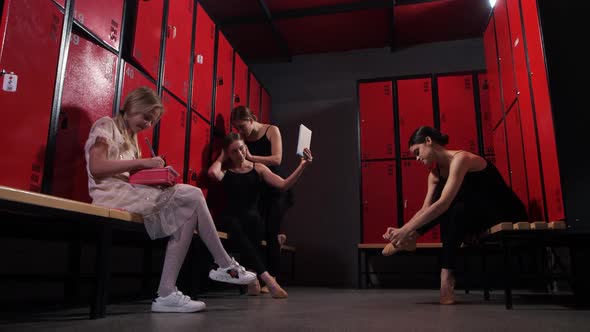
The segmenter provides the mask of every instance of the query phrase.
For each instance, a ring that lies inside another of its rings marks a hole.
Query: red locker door
[[[229,132],[230,126],[230,117],[232,101],[233,63],[233,49],[223,34],[219,32],[217,55],[217,71],[216,84],[217,84],[215,100],[215,114],[214,125],[219,133],[225,134]]]
[[[190,150],[189,161],[188,183],[202,189],[206,195],[208,184],[208,177],[207,173],[209,165],[210,141],[210,124],[204,120],[192,111],[191,118]]]
[[[186,129],[186,115],[187,110],[185,106],[179,102],[166,92],[164,92],[162,100],[166,111],[163,115],[160,121],[159,149],[158,153],[166,158],[167,166],[172,166],[179,174],[178,181],[182,183],[184,171],[185,145]]]
[[[402,160],[402,192],[404,224],[408,222],[423,205],[428,187],[428,181],[429,169],[422,164],[414,160]],[[435,243],[440,242],[440,228],[438,225],[418,239],[418,243]]]
[[[3,1],[2,19],[0,31],[0,70],[17,75],[16,83],[6,75],[0,76],[0,80],[5,81],[10,87],[0,89],[0,103],[4,117],[0,125],[0,140],[4,148],[3,153],[6,157],[0,165],[0,184],[26,190],[40,191],[43,173],[46,147],[53,99],[63,20],[63,15],[58,7],[51,1],[27,0]]]
[[[261,121],[264,123],[270,123],[270,118],[271,100],[270,96],[266,90],[262,89],[261,110]]]
[[[261,91],[260,85],[258,81],[251,72],[249,75],[249,93],[248,106],[252,113],[259,117],[260,113],[260,89]]]
[[[494,17],[492,16],[484,33],[484,39],[483,37],[484,44],[485,58],[487,70],[488,87],[489,95],[489,100],[490,120],[493,128],[496,126],[503,116],[503,109],[501,97],[500,78],[499,74],[498,57],[496,42],[496,34],[494,21]]]
[[[195,43],[194,66],[193,107],[199,113],[207,119],[211,118],[213,83],[214,46],[215,42],[215,25],[211,19],[198,3],[197,8],[196,38]]]
[[[125,63],[124,68],[124,75],[121,98],[121,102],[120,106],[123,107],[126,96],[132,91],[137,88],[144,86],[148,87],[154,90],[156,90],[155,84],[138,70],[128,63]],[[142,131],[143,132],[138,133],[138,142],[142,157],[148,158],[152,155],[148,141],[153,145],[153,126],[151,129]]]
[[[157,79],[159,71],[160,52],[161,30],[163,14],[163,0],[152,0],[148,1],[137,1],[137,13],[135,30],[133,34],[134,38],[132,52],[132,56],[148,73],[153,79]]]
[[[525,27],[525,34],[530,67],[530,77],[532,85],[534,103],[537,126],[537,134],[539,138],[539,148],[541,152],[541,159],[547,204],[548,220],[559,220],[565,218],[559,168],[557,160],[557,152],[550,99],[549,95],[544,53],[540,28],[538,18],[538,14],[536,1],[522,1],[522,14]]]
[[[516,103],[506,116],[506,126],[507,144],[511,182],[511,186],[513,190],[525,205],[528,208],[527,171],[525,167],[523,149],[523,143],[521,131],[520,112],[519,113],[518,103]]]
[[[483,149],[484,155],[494,155],[493,137],[492,133],[493,127],[490,110],[490,85],[487,74],[478,74],[479,93],[480,103],[481,124],[483,140]]]
[[[93,122],[105,116],[112,116],[112,112],[115,90],[115,79],[117,56],[85,38],[81,35],[73,33],[71,39],[63,89],[62,102],[59,119],[59,124],[56,141],[56,152],[52,190],[52,195],[87,202],[91,202],[88,192],[88,179],[86,171],[86,163],[84,155],[84,146]]]
[[[393,158],[395,155],[395,149],[393,108],[392,81],[383,82],[359,83],[359,89],[360,121],[361,159],[372,159]]]
[[[53,0],[58,4],[63,8],[64,6],[65,8],[65,0]]]
[[[93,0],[76,0],[74,10],[74,18],[86,27],[107,44],[118,50],[122,18],[123,4],[124,0],[103,0],[99,1]]]
[[[236,51],[235,56],[234,78],[233,91],[233,103],[232,107],[234,107],[242,105],[246,105],[247,101],[248,72],[248,69],[246,65],[239,54]]]
[[[398,109],[400,138],[401,158],[410,158],[414,156],[409,152],[407,145],[411,135],[418,127],[426,125],[429,126],[434,126],[433,119],[433,112],[431,78],[419,78],[419,79],[397,80]]]
[[[538,154],[537,151],[537,141],[531,97],[529,85],[529,73],[527,67],[519,4],[519,0],[507,0],[511,31],[514,61],[516,73],[516,79],[519,93],[518,100],[523,140],[526,144],[523,146],[525,159],[529,198],[529,215],[532,220],[544,220],[544,207]]]
[[[507,153],[506,140],[505,123],[503,120],[496,128],[493,132],[494,147],[495,153],[495,165],[504,179],[507,184],[511,185],[508,166],[508,157]]]
[[[501,88],[503,93],[504,111],[513,103],[517,95],[512,54],[512,47],[509,22],[507,9],[506,0],[498,0],[494,8],[494,15],[496,27],[496,35],[500,62],[501,84]]]
[[[362,207],[363,243],[382,243],[387,242],[382,237],[388,227],[397,227],[397,203],[395,165],[395,161],[385,161],[381,162],[362,162]]]
[[[437,78],[440,121],[440,128],[442,132],[449,135],[450,139],[447,147],[450,149],[460,149],[467,150],[474,153],[478,153],[477,132],[477,125],[475,115],[475,110],[473,88],[473,80],[471,75],[463,75],[461,76],[446,76]]]
[[[192,27],[193,11],[194,1],[190,0],[185,0],[180,3],[176,2],[169,7],[166,47],[164,77],[163,85],[172,93],[186,102],[188,102],[188,94],[190,66]]]

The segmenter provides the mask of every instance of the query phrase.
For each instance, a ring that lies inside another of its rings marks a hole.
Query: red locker
[[[181,2],[177,2],[169,6],[167,34],[163,84],[171,93],[188,103],[188,96],[191,49],[192,27],[193,12],[194,1],[186,0]]]
[[[503,95],[503,110],[506,111],[515,100],[517,95],[515,80],[514,68],[512,54],[512,45],[510,33],[510,28],[506,3],[506,0],[498,0],[494,8],[494,15],[496,27],[496,36],[500,63],[501,83],[501,87]]]
[[[393,158],[395,154],[394,121],[393,114],[393,107],[392,84],[391,80],[386,82],[359,83],[360,127],[361,159],[372,159]]]
[[[86,171],[86,163],[84,155],[84,146],[93,122],[105,116],[112,116],[112,111],[115,92],[115,83],[117,56],[101,47],[86,39],[80,34],[72,33],[65,76],[57,136],[52,195],[87,202],[91,202],[88,192],[88,179]]]
[[[423,205],[428,187],[428,181],[429,169],[422,164],[414,160],[402,160],[402,189],[403,211],[404,223],[407,223]],[[438,225],[418,239],[418,243],[435,243],[440,242],[440,228]]]
[[[270,117],[271,101],[270,95],[268,93],[265,89],[262,89],[261,110],[260,115],[261,113],[261,121],[264,123],[270,123],[271,121]]]
[[[413,156],[409,151],[408,142],[412,134],[418,127],[426,125],[429,126],[434,126],[433,119],[433,112],[431,78],[421,78],[417,79],[397,80],[398,107],[400,139],[401,158],[412,158]]]
[[[524,153],[529,196],[529,215],[532,220],[544,220],[544,207],[538,154],[537,149],[537,140],[535,128],[535,122],[529,85],[529,75],[527,67],[519,4],[519,0],[507,0],[510,21],[514,61],[516,73],[517,86],[519,91],[518,100],[523,140],[524,144]]]
[[[517,102],[508,112],[506,118],[506,132],[508,153],[511,182],[511,186],[513,190],[525,205],[528,209],[527,171],[525,167],[523,148],[523,143],[521,131],[520,113]]]
[[[208,177],[207,173],[209,165],[210,141],[210,127],[209,123],[202,119],[194,112],[192,112],[191,116],[190,151],[189,160],[188,183],[202,189],[206,195],[208,184]]]
[[[64,6],[65,8],[65,0],[53,0],[58,4],[63,8]]]
[[[362,207],[363,243],[382,243],[387,242],[382,237],[388,227],[397,227],[397,203],[395,165],[395,161],[385,161],[381,162],[362,162]]]
[[[249,75],[249,92],[248,107],[252,113],[259,117],[260,113],[260,106],[261,102],[260,98],[261,88],[259,83],[255,76],[251,72]]]
[[[547,202],[548,220],[559,220],[565,218],[561,185],[552,113],[548,87],[547,74],[545,64],[545,59],[539,22],[536,1],[521,1],[522,9],[522,13],[525,29],[530,68],[530,77],[532,85],[534,106],[537,124],[537,134],[539,138],[539,146],[541,153],[541,160],[543,172],[543,177]]]
[[[4,147],[3,155],[8,156],[0,165],[0,184],[26,190],[39,191],[42,181],[47,140],[53,99],[63,20],[63,15],[58,7],[51,1],[27,0],[12,0],[3,2],[2,17],[0,32],[0,70],[4,70],[9,74],[14,73],[17,77],[12,91],[0,90],[0,103],[5,118],[0,125],[0,140]],[[2,75],[0,80],[8,79],[8,76]]]
[[[449,135],[450,139],[447,148],[452,149],[467,150],[474,153],[478,153],[477,132],[477,127],[474,100],[472,75],[462,75],[460,76],[445,76],[437,77],[440,121],[440,128],[442,132]]]
[[[508,159],[506,143],[506,138],[505,123],[503,120],[496,128],[493,132],[494,147],[495,153],[495,165],[504,179],[507,184],[511,185],[508,166]]]
[[[490,85],[487,74],[478,74],[479,93],[480,103],[481,124],[483,140],[483,149],[484,155],[494,155],[493,136],[493,127],[490,110]]]
[[[184,173],[185,144],[186,130],[186,121],[187,111],[186,106],[179,102],[166,92],[164,92],[162,100],[166,111],[163,115],[160,121],[159,147],[158,154],[164,156],[168,166],[172,166],[179,174],[178,182],[182,182],[182,178]]]
[[[163,8],[164,0],[152,0],[148,1],[137,1],[137,13],[135,30],[133,34],[134,38],[133,43],[132,56],[148,73],[153,79],[157,79],[159,72],[160,52],[161,30],[163,14]]]
[[[196,39],[195,38],[194,71],[193,102],[193,108],[205,118],[209,120],[211,116],[213,85],[213,72],[215,36],[215,25],[211,19],[199,4],[197,6]]]
[[[139,87],[146,86],[156,91],[156,85],[146,77],[138,70],[128,63],[125,63],[124,68],[124,75],[121,98],[121,102],[120,106],[123,107],[124,101],[129,92]],[[152,145],[153,143],[153,126],[151,129],[142,131],[143,132],[138,133],[138,142],[142,157],[147,158],[151,157],[151,151],[146,139],[147,138]]]
[[[93,0],[76,0],[74,10],[74,19],[86,27],[102,40],[117,50],[119,48],[121,24],[122,24],[122,13],[124,0],[103,0],[99,1]]]
[[[246,105],[247,101],[248,72],[248,68],[238,53],[236,51],[235,55],[234,72],[233,95],[233,103],[232,107],[234,107],[242,105]]]
[[[223,34],[219,31],[217,55],[217,71],[216,84],[217,84],[215,100],[215,112],[214,125],[220,133],[225,134],[229,132],[231,126],[230,121],[230,116],[232,104],[233,60],[233,49]]]
[[[494,21],[494,17],[492,16],[484,33],[484,44],[485,58],[487,70],[488,87],[489,95],[489,101],[490,119],[492,127],[495,127],[502,118],[504,113],[503,111],[501,99],[501,90],[498,61],[498,56],[496,42],[496,34]]]

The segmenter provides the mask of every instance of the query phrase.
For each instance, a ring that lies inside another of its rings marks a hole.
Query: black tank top
[[[491,219],[499,221],[523,221],[528,219],[524,205],[515,193],[506,183],[498,170],[493,163],[486,159],[487,164],[486,167],[480,171],[466,173],[460,188],[453,202],[463,202],[472,216],[482,216],[482,218]],[[434,197],[435,201],[439,199],[447,179],[440,175],[440,171],[436,168],[435,173],[439,178]]]
[[[245,141],[245,145],[246,144],[250,153],[251,154],[257,156],[272,156],[272,145],[270,141],[267,137],[267,132],[271,126],[269,125],[266,130],[263,136],[259,139],[255,141]],[[278,166],[267,166],[271,171],[276,174],[278,169]]]
[[[254,215],[258,214],[258,207],[261,190],[261,177],[255,169],[254,164],[251,171],[244,173],[239,173],[228,170],[221,181],[226,195],[227,203],[225,212],[229,215],[233,216]]]

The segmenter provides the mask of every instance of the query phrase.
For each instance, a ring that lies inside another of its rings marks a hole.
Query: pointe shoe
[[[277,284],[277,288],[271,289],[273,288],[269,288],[271,294],[273,298],[278,299],[283,299],[288,298],[288,294],[282,287]]]
[[[262,287],[261,288],[260,293],[265,294],[271,293],[270,292],[270,291],[268,287],[269,286],[264,286]]]
[[[261,289],[259,281],[256,279],[253,283],[249,284],[248,283],[248,287],[247,294],[250,296],[256,296],[260,294],[261,293]]]
[[[417,239],[413,238],[406,241],[405,241],[402,245],[397,247],[392,244],[394,243],[388,243],[384,248],[382,252],[382,255],[386,256],[390,256],[400,251],[415,251],[416,249],[416,240]]]
[[[455,304],[454,295],[454,288],[455,284],[454,280],[450,280],[444,283],[441,279],[440,298],[439,303],[443,305],[450,305]]]

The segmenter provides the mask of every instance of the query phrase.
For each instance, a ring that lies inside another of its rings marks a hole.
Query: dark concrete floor
[[[200,297],[207,305],[207,309],[201,313],[177,314],[150,313],[150,301],[109,305],[107,317],[99,320],[87,320],[87,308],[23,315],[18,313],[1,316],[0,331],[81,331],[85,332],[102,331],[170,331],[174,332],[191,331],[361,331],[502,331],[590,331],[590,315],[588,310],[570,307],[571,296],[545,295],[515,295],[514,310],[509,311],[504,308],[502,291],[493,291],[491,301],[485,302],[481,292],[457,293],[458,305],[442,306],[437,304],[438,290],[426,290],[371,289],[367,290],[288,287],[290,297],[285,300],[274,300],[267,295],[255,297],[240,295],[235,291],[209,292]]]

